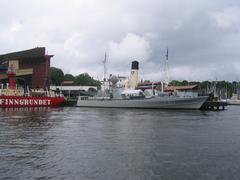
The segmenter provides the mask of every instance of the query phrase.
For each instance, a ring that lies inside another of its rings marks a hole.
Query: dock
[[[200,109],[203,110],[213,110],[211,111],[218,110],[225,110],[225,107],[228,106],[227,102],[217,101],[206,101],[202,106]]]

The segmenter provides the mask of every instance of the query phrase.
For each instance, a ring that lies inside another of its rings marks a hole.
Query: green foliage
[[[75,77],[71,74],[65,74],[63,80],[66,81],[74,81],[75,79]]]
[[[173,86],[179,86],[194,85],[198,85],[199,91],[204,93],[208,93],[213,92],[215,91],[220,97],[227,98],[231,97],[233,93],[238,93],[238,92],[240,89],[240,82],[232,81],[234,82],[222,81],[211,81],[213,82],[207,81],[199,82],[195,81],[191,81],[189,82],[185,80],[183,81],[174,80],[169,83],[169,84]]]
[[[207,81],[202,81],[204,82],[200,83],[201,84],[201,88],[203,89],[207,89],[206,90],[210,88],[211,86],[211,82]]]
[[[73,81],[74,83],[74,85],[89,86],[97,86],[99,89],[101,85],[101,82],[93,79],[88,73],[84,73],[80,74],[79,75],[74,77],[72,74],[66,74],[64,75],[63,71],[60,69],[55,67],[51,67],[50,70],[50,74],[51,84],[58,85],[62,85],[60,84],[64,81]]]
[[[172,80],[169,84],[169,85],[174,86],[182,86],[182,82],[181,82],[177,80]]]
[[[101,83],[100,81],[95,80],[87,73],[83,73],[75,77],[74,85],[75,83],[75,85],[90,86],[96,86],[100,87]]]
[[[188,86],[189,84],[187,80],[183,80],[182,83],[183,86]]]
[[[50,76],[51,84],[57,85],[61,85],[61,84],[63,80],[64,74],[62,70],[58,68],[54,67],[51,67],[50,70]]]

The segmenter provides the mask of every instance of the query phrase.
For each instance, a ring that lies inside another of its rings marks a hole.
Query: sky
[[[103,63],[105,51],[107,55],[107,74],[126,76],[130,75],[131,62],[137,60],[140,68],[139,73],[140,79],[157,81],[165,78],[164,67],[167,48],[169,52],[168,57],[169,80],[175,79],[192,81],[217,80],[240,81],[240,0],[234,0],[113,0],[20,0],[0,0],[0,54],[2,54],[39,47],[46,47],[47,53],[54,55],[50,65],[62,69],[65,74],[69,73],[75,75],[88,72],[92,77],[100,80],[103,76]]]

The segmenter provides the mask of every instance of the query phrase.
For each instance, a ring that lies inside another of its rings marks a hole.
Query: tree
[[[75,79],[75,77],[71,74],[65,74],[63,78],[64,81],[74,81]]]
[[[182,86],[188,86],[189,84],[189,82],[187,80],[183,80],[182,82]]]
[[[51,84],[57,85],[57,86],[61,85],[61,84],[63,80],[64,74],[62,70],[58,68],[54,67],[51,67],[50,70],[50,74]]]
[[[169,84],[169,85],[174,86],[178,86],[180,82],[177,80],[172,80]]]
[[[74,84],[76,85],[91,86],[96,86],[100,87],[101,84],[100,81],[94,80],[88,73],[85,73],[81,74],[75,77]]]

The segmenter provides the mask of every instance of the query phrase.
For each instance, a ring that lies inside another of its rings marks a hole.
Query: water
[[[211,179],[240,179],[240,107],[230,106],[228,110],[215,112],[193,111],[142,110],[130,109],[109,109],[83,108],[29,109],[11,109],[1,110],[0,115],[0,179],[82,179],[90,180],[94,179],[103,180],[139,180],[158,179],[170,180],[177,179],[182,180]]]

